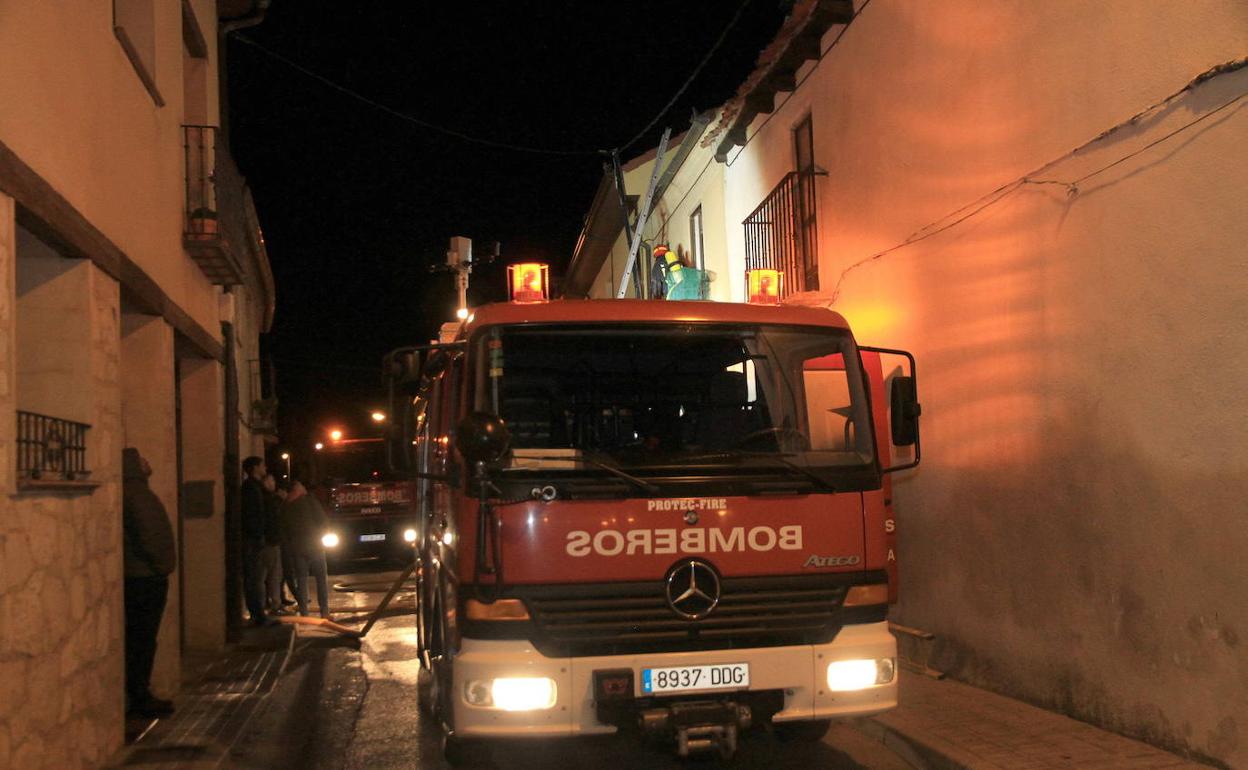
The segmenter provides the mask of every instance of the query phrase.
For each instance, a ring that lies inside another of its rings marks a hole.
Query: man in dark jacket
[[[156,698],[150,691],[150,680],[157,643],[157,635],[167,598],[168,576],[176,567],[176,551],[174,535],[165,507],[149,486],[150,465],[135,448],[124,448],[123,453],[123,536],[125,635],[125,680],[128,712],[146,717],[166,716],[174,711],[171,701]]]
[[[327,571],[322,539],[329,529],[328,517],[318,500],[307,492],[302,483],[296,480],[291,483],[287,498],[281,507],[283,549],[289,548],[295,572],[296,596],[299,614],[305,616],[309,615],[307,582],[310,570],[316,579],[318,604],[321,616],[327,619],[331,617],[329,609]]]
[[[244,478],[241,488],[242,570],[244,598],[252,623],[258,626],[266,625],[274,621],[266,616],[264,604],[263,578],[261,560],[265,544],[265,509],[263,480],[267,472],[263,459],[257,456],[249,456],[243,460],[242,467]]]
[[[263,481],[265,513],[265,545],[261,553],[261,566],[263,590],[266,611],[274,615],[283,615],[282,598],[283,562],[280,548],[281,542],[279,508],[281,501],[274,476],[270,473],[265,475]]]

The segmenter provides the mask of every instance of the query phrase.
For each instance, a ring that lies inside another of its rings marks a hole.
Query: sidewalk
[[[1046,768],[1094,768],[1098,770],[1137,770],[1141,768],[1206,768],[1207,766],[1041,708],[948,679],[939,680],[903,670],[898,708],[876,717],[851,722],[860,732],[879,742],[910,765],[923,770],[1040,770]],[[206,770],[228,765],[231,750],[286,670],[297,638],[302,651],[329,642],[342,647],[344,639],[329,629],[284,623],[271,628],[246,630],[244,640],[191,679],[177,699],[175,716],[151,724],[121,755],[113,767],[139,767],[166,770]],[[311,692],[310,697],[321,699],[320,689],[348,690],[342,683],[313,678],[284,688]],[[270,757],[254,747],[251,766],[275,767],[295,753],[293,745],[285,745],[280,754]],[[350,714],[343,713],[340,727],[349,732]],[[293,702],[280,704],[279,712],[299,705]],[[322,739],[335,726],[324,725]],[[299,678],[298,664],[289,678]]]
[[[163,770],[183,769],[204,770],[218,767],[259,706],[278,680],[289,657],[295,636],[294,625],[281,624],[269,628],[245,628],[242,639],[222,657],[206,662],[199,675],[192,675],[174,700],[176,711],[170,718],[153,721],[127,721],[127,732],[138,734],[122,752],[111,767],[139,767]]]
[[[873,718],[859,721],[858,727],[916,767],[943,770],[950,768],[971,768],[975,770],[1039,770],[1043,768],[1094,768],[1101,770],[1152,768],[1203,768],[1207,766],[1044,709],[951,680],[939,680],[903,671],[899,708]]]

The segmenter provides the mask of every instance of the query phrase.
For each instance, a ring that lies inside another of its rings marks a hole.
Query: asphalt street
[[[415,690],[418,666],[412,613],[413,594],[405,589],[391,605],[400,611],[380,619],[362,641],[348,640],[313,627],[301,627],[291,660],[264,708],[253,718],[225,765],[239,768],[335,768],[382,770],[402,768],[440,769],[449,767],[442,758],[440,733],[418,713]],[[904,770],[911,767],[883,746],[847,724],[839,724],[819,744],[786,744],[758,728],[747,733],[735,758],[726,764],[710,755],[681,760],[665,745],[647,745],[625,737],[499,743],[491,750],[493,767],[523,769],[574,767],[655,768],[710,768],[725,764],[734,768],[877,768],[881,770]],[[362,625],[367,608],[376,607],[399,573],[380,566],[353,564],[347,573],[332,575],[331,607],[336,619],[357,628]]]

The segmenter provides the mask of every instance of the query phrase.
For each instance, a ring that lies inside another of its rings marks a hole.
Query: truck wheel
[[[452,767],[475,768],[488,768],[493,766],[491,755],[489,747],[482,742],[448,736],[444,738],[443,752],[446,760]]]
[[[418,670],[417,681],[417,702],[419,711],[423,716],[431,718],[435,716],[435,694],[433,682],[433,672],[428,668],[422,667]]]
[[[780,740],[784,742],[815,743],[821,741],[830,729],[831,720],[819,720],[779,723],[773,725],[775,735]]]

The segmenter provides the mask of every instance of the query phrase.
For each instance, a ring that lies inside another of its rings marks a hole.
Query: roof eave
[[[563,296],[586,297],[593,280],[597,275],[624,223],[624,215],[616,199],[613,175],[605,170],[596,191],[584,224],[576,245],[563,282]]]
[[[824,34],[834,25],[850,23],[854,17],[854,0],[805,0],[796,5],[793,13],[781,28],[776,37],[760,55],[758,65],[723,109],[720,124],[708,137],[708,143],[723,134],[715,152],[716,161],[724,162],[733,147],[745,145],[749,126],[758,115],[773,112],[776,93],[796,89],[796,72],[805,62],[819,59],[822,52],[820,46]]]

